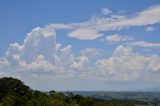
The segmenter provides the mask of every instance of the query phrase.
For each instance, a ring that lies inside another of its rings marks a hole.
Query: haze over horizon
[[[36,0],[18,1],[19,0],[11,1],[6,0],[4,1],[0,1],[0,49],[0,77],[9,76],[19,78],[34,89],[43,90],[45,91],[55,89],[53,90],[64,91],[68,90],[75,91],[127,91],[150,88],[160,88],[160,11],[160,0],[124,0],[120,1],[114,0],[67,0],[69,1],[61,0],[52,0],[40,1]]]

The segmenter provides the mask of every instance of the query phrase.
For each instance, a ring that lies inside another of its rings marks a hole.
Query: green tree
[[[21,81],[17,79],[15,79],[11,77],[4,77],[6,78],[1,78],[0,81],[0,100],[5,96],[9,94],[15,94],[21,96],[28,96],[28,97],[32,95],[32,91],[28,86],[24,85],[25,84]]]

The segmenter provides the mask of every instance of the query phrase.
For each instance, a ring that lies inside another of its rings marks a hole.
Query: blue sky
[[[0,59],[0,76],[13,76],[21,79],[35,89],[46,90],[54,89],[59,90],[134,90],[138,89],[159,87],[160,81],[159,79],[160,75],[160,21],[160,0],[124,0],[120,1],[114,0],[67,0],[69,1],[61,0],[45,0],[47,1],[31,0],[24,1],[16,0],[17,1],[2,0],[0,3]]]

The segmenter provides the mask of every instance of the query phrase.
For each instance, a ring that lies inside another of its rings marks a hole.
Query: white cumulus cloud
[[[80,73],[84,70],[88,68],[88,64],[92,58],[98,55],[99,55],[99,50],[92,48],[88,48],[82,51],[79,56],[75,56],[72,52],[72,45],[66,45],[68,46],[64,47],[63,48],[61,44],[56,42],[56,33],[54,27],[52,26],[53,28],[46,26],[48,27],[40,27],[34,28],[31,32],[26,35],[26,37],[21,45],[17,43],[11,44],[6,52],[6,54],[0,61],[0,76],[10,76],[10,75],[14,76],[18,76],[29,75],[38,77],[40,73],[41,74],[50,74],[54,76],[52,77],[72,77],[76,75],[76,73]]]
[[[149,76],[156,76],[155,78],[158,78],[159,76],[159,74],[156,74],[160,72],[160,56],[156,55],[148,56],[142,55],[138,53],[134,52],[134,50],[130,47],[124,47],[123,45],[119,45],[114,51],[112,56],[107,58],[102,59],[97,61],[95,65],[96,65],[95,71],[91,72],[90,75],[90,76],[95,75],[97,78],[102,79],[109,80],[107,79],[120,80],[138,80],[136,79],[150,80],[147,78],[152,78]],[[158,79],[154,79],[156,80]]]

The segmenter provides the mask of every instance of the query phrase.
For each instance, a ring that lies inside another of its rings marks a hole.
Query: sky
[[[160,88],[160,19],[160,0],[120,0],[122,1],[114,0],[38,0],[16,0],[12,1],[6,0],[1,0],[0,3],[0,68],[0,77],[14,77],[20,79],[32,88],[45,91],[49,90],[68,91],[122,91],[132,91],[151,88]]]

